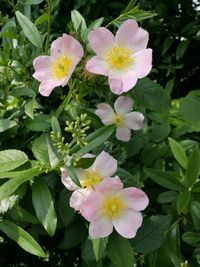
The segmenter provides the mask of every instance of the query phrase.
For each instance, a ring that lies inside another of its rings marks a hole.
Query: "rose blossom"
[[[33,60],[33,65],[36,71],[33,75],[34,78],[41,82],[39,89],[40,94],[44,96],[49,96],[52,90],[56,87],[61,85],[62,87],[67,84],[76,66],[83,56],[83,49],[80,43],[76,39],[69,35],[63,33],[63,36],[58,38],[52,42],[50,56],[39,56]]]
[[[97,74],[108,76],[108,80],[110,88],[113,93],[118,94],[129,91],[136,83],[138,78],[142,78],[148,75],[152,67],[152,49],[146,49],[149,37],[148,32],[143,29],[139,27],[136,21],[132,19],[128,19],[120,26],[115,36],[107,29],[103,27],[98,28],[90,32],[88,36],[89,43],[91,47],[95,52],[97,56],[94,56],[87,62],[86,67],[87,71]]]
[[[66,170],[65,168],[61,168],[61,178],[62,182],[68,190],[74,191],[70,199],[70,206],[74,208],[75,210],[79,210],[81,205],[82,205],[89,195],[93,189],[100,181],[106,177],[112,176],[117,170],[117,161],[110,155],[106,152],[102,151],[96,158],[93,164],[87,169],[76,169],[76,173],[80,181],[82,188],[78,187],[71,179],[68,175]]]
[[[114,227],[117,232],[121,235],[126,238],[131,238],[135,237],[137,230],[141,225],[143,220],[142,215],[140,211],[145,209],[149,202],[147,195],[141,190],[137,188],[133,187],[125,188],[123,190],[123,185],[118,176],[114,178],[108,178],[101,181],[95,188],[91,193],[80,209],[81,214],[90,222],[89,229],[89,234],[92,239],[101,238],[105,237],[111,234]]]
[[[133,102],[132,98],[125,96],[121,96],[115,101],[114,106],[115,111],[113,110],[111,106],[105,103],[102,103],[97,105],[97,109],[94,113],[99,116],[104,124],[107,125],[115,124],[116,126],[116,137],[118,140],[125,141],[129,141],[131,136],[131,129],[135,130],[139,130],[143,127],[143,123],[144,117],[142,113],[138,112],[131,112],[134,103]]]

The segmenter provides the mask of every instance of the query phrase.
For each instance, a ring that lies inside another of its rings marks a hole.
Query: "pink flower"
[[[96,55],[89,60],[86,65],[86,69],[90,72],[103,75],[108,76],[108,80],[110,88],[113,93],[118,94],[129,91],[136,83],[138,78],[142,78],[148,75],[152,67],[152,49],[146,49],[149,37],[148,32],[138,26],[137,21],[130,19],[121,24],[117,32],[115,38],[109,30],[103,27],[98,28],[90,32],[88,36],[90,47],[95,51]]]
[[[73,182],[69,176],[68,177],[67,171],[65,168],[61,168],[61,178],[62,182],[68,190],[74,191],[70,199],[70,206],[74,208],[75,210],[79,210],[82,205],[87,198],[90,194],[93,189],[100,181],[106,177],[112,176],[117,170],[117,161],[111,156],[106,152],[102,151],[96,158],[93,164],[87,169],[78,169],[77,168],[76,173],[80,181],[82,188],[80,188]]]
[[[101,118],[102,122],[106,125],[115,124],[116,126],[116,137],[118,140],[125,141],[129,141],[131,136],[131,129],[135,130],[139,130],[143,127],[143,123],[144,117],[142,113],[138,112],[131,112],[131,110],[133,106],[133,102],[132,98],[125,96],[121,96],[115,101],[114,106],[115,111],[113,110],[111,106],[105,103],[98,104],[95,113],[97,115]]]
[[[41,82],[39,89],[40,94],[44,96],[49,96],[52,90],[56,87],[61,85],[62,87],[67,84],[76,66],[83,56],[83,49],[80,43],[75,39],[71,36],[63,33],[63,36],[58,38],[52,42],[50,56],[40,56],[34,59],[33,64],[35,71],[33,75],[34,78]]]
[[[89,229],[89,234],[92,239],[101,238],[108,236],[112,233],[114,227],[117,232],[121,235],[126,238],[131,238],[135,237],[137,230],[141,225],[143,220],[142,215],[140,211],[145,209],[149,202],[147,195],[141,190],[137,188],[133,187],[123,189],[123,185],[120,180],[118,176],[114,178],[108,178],[101,181],[92,192],[84,203],[80,209],[81,214],[90,222]]]

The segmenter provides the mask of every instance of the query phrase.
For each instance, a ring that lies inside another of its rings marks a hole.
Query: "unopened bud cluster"
[[[58,151],[64,159],[64,156],[69,154],[70,146],[69,148],[69,143],[65,143],[65,139],[61,134],[60,132],[56,132],[52,131],[51,133],[51,137],[53,141],[55,146],[57,147]]]
[[[75,119],[76,120],[71,122],[67,121],[66,123],[67,127],[65,127],[65,131],[71,133],[73,139],[71,143],[75,143],[79,145],[79,146],[83,146],[87,144],[84,140],[87,135],[86,132],[90,127],[89,124],[90,126],[91,121],[87,119],[87,114],[81,114],[80,116]]]

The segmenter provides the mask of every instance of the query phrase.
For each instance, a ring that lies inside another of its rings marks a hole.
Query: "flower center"
[[[122,127],[124,124],[125,119],[123,115],[121,114],[115,114],[112,119],[112,123],[119,127]]]
[[[106,217],[110,219],[115,219],[113,218],[119,217],[126,207],[124,202],[120,197],[116,196],[107,196],[103,201],[103,212]]]
[[[65,54],[63,55],[58,57],[51,65],[51,77],[52,75],[54,79],[61,79],[68,75],[68,73],[70,69],[72,63],[72,59],[68,56]]]
[[[131,58],[132,52],[130,49],[123,47],[115,45],[107,52],[106,56],[106,60],[108,64],[111,68],[111,69],[115,70],[119,70],[120,71],[125,70],[125,72],[128,68],[133,62],[133,58]]]
[[[85,187],[88,188],[93,187],[99,183],[102,179],[103,178],[99,173],[99,172],[95,170],[96,171],[85,171],[84,176],[83,174],[83,179],[81,183],[82,187],[85,188]]]

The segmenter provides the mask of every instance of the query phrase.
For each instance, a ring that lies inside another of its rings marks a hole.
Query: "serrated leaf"
[[[75,30],[76,30],[77,32],[81,25],[81,30],[83,30],[83,31],[87,29],[87,26],[85,20],[81,14],[76,10],[72,10],[71,13],[71,17],[73,25]]]
[[[41,257],[45,257],[45,254],[43,250],[40,246],[33,238],[30,234],[17,225],[7,220],[3,220],[0,224],[0,230],[4,232],[7,236],[13,240],[18,243],[18,245],[24,249],[26,251],[34,255]]]
[[[183,184],[180,182],[180,178],[178,174],[176,172],[168,171],[163,172],[163,171],[155,169],[147,168],[144,171],[152,180],[163,187],[168,188],[166,189],[177,190],[183,190],[184,188]]]
[[[89,29],[95,29],[101,26],[103,22],[104,18],[102,17],[98,19],[97,19],[90,24]]]
[[[124,238],[117,234],[112,234],[109,238],[107,246],[107,253],[109,257],[116,267],[133,267],[136,262],[132,247],[131,246],[128,240]]]
[[[149,217],[151,218],[146,218],[141,226],[138,231],[135,238],[131,241],[131,243],[136,251],[142,253],[149,253],[159,248],[162,244],[164,240],[164,233],[169,227],[171,223],[171,216],[169,215],[158,215],[154,216]]]
[[[16,126],[17,124],[18,123],[12,120],[6,119],[1,119],[0,122],[0,133],[5,131]]]
[[[181,166],[185,169],[187,168],[188,161],[185,151],[181,145],[173,139],[169,137],[169,139],[168,137],[170,147],[173,154],[175,158]]]
[[[178,214],[182,214],[181,213],[187,206],[191,198],[191,193],[190,191],[187,191],[183,192],[178,196],[177,201],[177,208]]]
[[[0,201],[8,197],[15,192],[20,185],[27,181],[32,179],[33,177],[38,175],[40,172],[38,168],[31,168],[33,169],[29,169],[22,172],[19,172],[18,175],[15,176],[15,178],[13,178],[3,184],[0,188]]]
[[[200,153],[198,147],[196,146],[191,154],[189,155],[187,168],[185,176],[185,183],[188,188],[192,186],[196,182],[200,172]]]
[[[0,172],[6,172],[14,169],[22,165],[28,161],[28,159],[27,155],[23,152],[19,150],[11,149],[6,150],[0,151]]]
[[[84,156],[84,155],[92,150],[98,146],[104,143],[112,134],[114,132],[115,126],[111,125],[107,125],[109,126],[104,126],[87,136],[84,141],[87,142],[87,145],[81,148],[77,145],[74,146],[70,151],[70,155],[74,154],[72,153],[77,153],[80,157]]]
[[[34,45],[39,48],[42,48],[42,39],[40,34],[35,25],[25,16],[19,11],[16,11],[15,13],[18,21],[21,27],[23,32],[29,41]]]
[[[49,116],[44,114],[40,114],[36,116],[35,115],[34,120],[32,119],[27,119],[25,123],[26,128],[31,131],[41,132],[42,131],[47,129],[51,127],[51,123],[49,121]]]
[[[53,202],[50,191],[47,185],[40,179],[36,180],[32,186],[32,200],[35,210],[38,219],[42,224],[47,232],[51,237],[54,235],[56,229],[57,223],[57,218]]]
[[[51,124],[52,130],[56,133],[61,133],[60,125],[58,119],[54,116],[52,116],[51,120]]]

